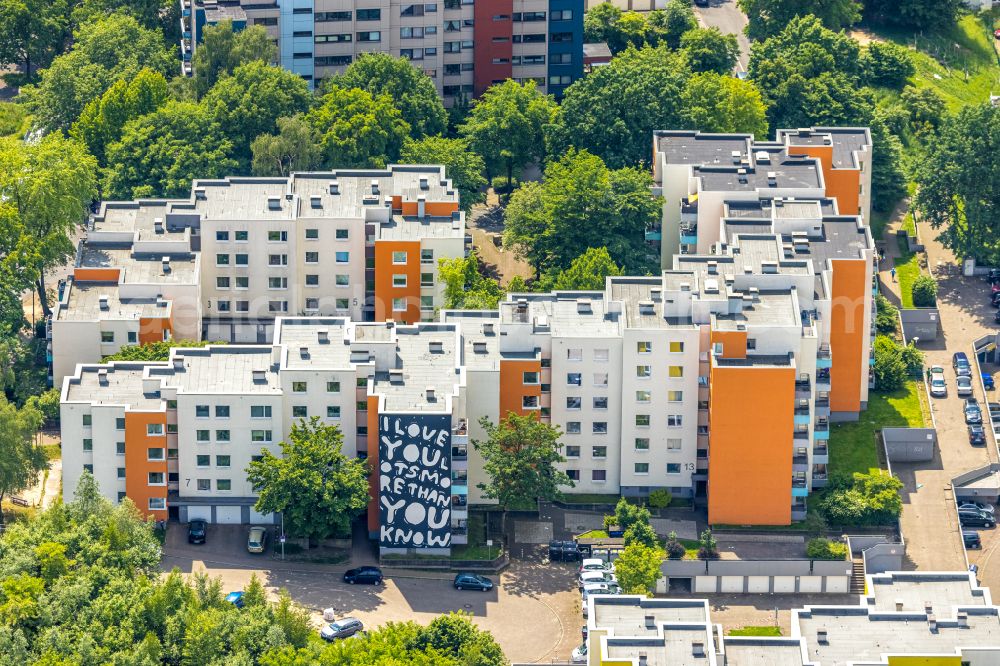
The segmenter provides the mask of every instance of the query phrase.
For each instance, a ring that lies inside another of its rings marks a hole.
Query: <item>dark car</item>
[[[579,561],[582,556],[577,544],[575,541],[564,541],[554,540],[549,542],[549,561]]]
[[[982,412],[975,398],[967,398],[964,405],[964,409],[965,419],[967,424],[982,424]]]
[[[995,390],[995,384],[994,379],[992,375],[986,372],[982,372],[981,376],[985,391],[986,390]],[[1000,311],[997,312],[998,316],[1000,316]]]
[[[964,546],[969,549],[978,549],[982,548],[981,538],[977,531],[967,531],[963,530],[962,534]]]
[[[364,631],[363,623],[358,618],[348,617],[331,623],[323,627],[320,631],[320,635],[324,640],[331,641],[338,639],[348,638]]]
[[[959,520],[962,526],[992,528],[995,524],[995,519],[993,515],[983,511],[976,511],[963,509],[958,511]]]
[[[694,5],[698,6],[699,7],[709,7],[710,4],[710,0],[694,0]]]
[[[470,573],[459,573],[454,580],[454,587],[459,590],[479,590],[485,592],[492,590],[494,585],[490,579],[481,575]]]
[[[1000,281],[1000,268],[989,269],[989,272],[983,277],[987,283],[994,284]],[[1000,33],[1000,30],[995,31]]]
[[[204,520],[196,519],[190,521],[188,525],[188,543],[195,544],[204,544],[206,541],[207,525]]]
[[[343,581],[350,584],[354,584],[358,583],[380,585],[383,580],[383,575],[380,568],[373,566],[364,566],[346,571],[343,576]]]
[[[971,366],[967,355],[963,352],[955,352],[953,355],[953,367],[957,375],[962,376],[962,375],[969,376],[971,375]]]
[[[969,441],[972,446],[985,446],[986,444],[985,431],[982,425],[978,424],[968,424]]]

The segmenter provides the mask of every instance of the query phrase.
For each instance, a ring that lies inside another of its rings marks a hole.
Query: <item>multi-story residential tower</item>
[[[433,80],[446,105],[481,94],[490,85],[507,79],[536,81],[540,91],[560,97],[567,86],[583,75],[583,0],[496,0],[475,3],[471,0],[447,0],[431,3],[416,3],[400,0],[191,0],[181,0],[183,73],[191,75],[191,60],[205,26],[229,19],[237,30],[252,25],[264,26],[278,46],[280,65],[315,84],[341,71],[363,53],[384,53],[407,58]]]

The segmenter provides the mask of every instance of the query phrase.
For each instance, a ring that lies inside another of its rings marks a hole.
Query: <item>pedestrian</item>
[[[892,267],[890,271],[891,277],[893,282],[895,283],[896,281],[896,271],[894,267]]]

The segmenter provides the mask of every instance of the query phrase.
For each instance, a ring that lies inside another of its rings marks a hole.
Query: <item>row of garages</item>
[[[852,564],[849,560],[829,561],[794,559],[790,560],[666,560],[661,568],[663,575],[657,586],[657,592],[663,594],[685,592],[700,594],[735,593],[780,594],[847,594],[850,590]]]

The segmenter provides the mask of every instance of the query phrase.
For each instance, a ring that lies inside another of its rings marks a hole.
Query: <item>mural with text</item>
[[[379,488],[380,546],[390,548],[445,548],[451,546],[451,415],[385,414],[379,416]]]

